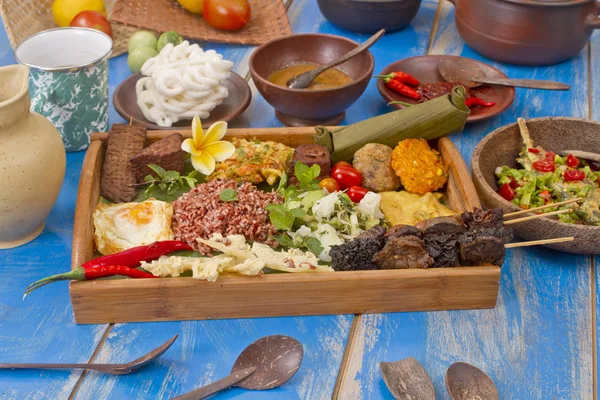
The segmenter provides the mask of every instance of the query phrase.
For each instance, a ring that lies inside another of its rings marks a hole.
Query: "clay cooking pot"
[[[546,65],[561,62],[578,54],[586,45],[594,29],[600,28],[600,19],[598,15],[600,3],[594,0],[556,0],[550,1],[530,0],[449,0],[456,6],[455,19],[458,30],[465,42],[477,52],[493,60],[522,65]]]

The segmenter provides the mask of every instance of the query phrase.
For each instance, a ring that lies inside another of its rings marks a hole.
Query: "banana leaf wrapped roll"
[[[403,109],[395,111],[330,131],[326,127],[317,126],[314,138],[315,143],[326,146],[330,150],[332,163],[351,160],[355,152],[368,143],[378,143],[387,145],[393,148],[402,140],[409,138],[420,138],[431,140],[462,131],[469,115],[469,108],[465,105],[466,89],[462,86],[457,86],[447,95]]]

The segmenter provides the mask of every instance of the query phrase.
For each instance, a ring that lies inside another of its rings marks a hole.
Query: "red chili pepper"
[[[547,160],[541,160],[533,162],[532,167],[536,170],[540,172],[553,172],[555,171],[555,167],[554,163],[546,159]]]
[[[495,105],[497,103],[493,102],[487,102],[479,98],[475,97],[471,97],[465,100],[465,104],[468,108],[472,108],[477,106],[486,107],[491,107]]]
[[[528,148],[528,152],[530,153],[537,154],[541,151],[540,150],[535,148]]]
[[[417,91],[410,87],[396,80],[388,79],[384,79],[388,88],[396,93],[401,95],[415,100],[420,100],[421,96]]]
[[[504,183],[500,188],[498,192],[498,194],[504,198],[505,199],[509,201],[513,200],[515,196],[515,193],[508,183]]]
[[[352,186],[359,186],[362,181],[362,175],[355,168],[343,166],[334,167],[332,171],[331,176],[339,185],[342,190],[350,188]]]
[[[377,76],[377,78],[385,80],[386,79],[392,79],[411,86],[416,86],[420,85],[420,81],[415,78],[411,75],[407,73],[401,71],[397,71],[391,73],[387,75],[381,75]]]
[[[357,203],[361,201],[369,191],[366,189],[360,186],[352,186],[348,189],[347,193],[351,200],[355,203]]]
[[[583,171],[574,169],[570,169],[565,171],[563,176],[564,176],[565,181],[569,182],[574,181],[580,181],[584,179],[585,178],[585,174]]]
[[[155,242],[149,245],[136,247],[117,253],[99,257],[81,265],[85,268],[91,268],[101,266],[120,265],[132,267],[136,267],[140,265],[142,261],[148,262],[159,258],[164,255],[177,251],[194,251],[189,245],[181,241],[172,240],[170,241],[163,241]]]
[[[137,279],[148,278],[159,278],[151,273],[129,267],[130,266],[116,265],[107,266],[106,265],[88,268],[82,267],[78,267],[69,272],[50,276],[32,283],[26,288],[25,295],[40,287],[56,281],[65,280],[75,280],[82,281],[119,275]]]
[[[566,165],[572,168],[576,168],[580,163],[580,160],[571,154],[569,154],[566,159]]]

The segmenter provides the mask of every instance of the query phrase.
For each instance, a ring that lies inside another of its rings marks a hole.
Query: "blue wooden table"
[[[444,387],[444,373],[454,361],[470,362],[487,372],[496,383],[502,399],[588,399],[597,398],[597,334],[598,274],[593,257],[564,254],[540,248],[509,250],[502,274],[498,305],[491,310],[285,318],[94,325],[75,325],[66,283],[57,283],[39,290],[23,302],[22,295],[27,284],[48,275],[69,270],[74,209],[83,153],[68,154],[67,172],[62,190],[42,235],[28,246],[0,252],[0,362],[121,362],[134,359],[178,332],[180,339],[158,362],[133,375],[114,377],[80,371],[0,371],[0,399],[167,399],[226,375],[239,352],[252,341],[267,334],[287,334],[297,338],[304,344],[305,359],[297,375],[282,388],[260,393],[234,389],[214,397],[221,399],[392,399],[380,376],[378,361],[393,361],[412,356],[421,362],[431,376],[439,399],[449,399]],[[395,60],[423,54],[453,54],[484,60],[512,77],[550,79],[569,83],[573,89],[565,93],[517,89],[516,101],[504,114],[487,122],[469,125],[463,133],[451,136],[468,164],[475,145],[493,129],[515,121],[517,117],[566,116],[600,119],[598,85],[600,81],[600,36],[594,36],[591,43],[576,58],[555,66],[538,68],[509,66],[484,59],[463,43],[454,24],[453,7],[445,0],[424,0],[419,13],[408,29],[384,36],[371,50],[376,60],[376,72]],[[368,36],[340,30],[323,19],[314,0],[288,0],[288,13],[294,33],[319,32],[343,35],[362,42]],[[344,124],[352,123],[389,111],[373,80],[361,98],[347,112]],[[271,109],[251,84],[254,98],[248,110],[229,126],[269,127],[280,126]],[[236,64],[236,72],[248,79],[248,59],[254,48],[207,43],[202,46],[215,49]],[[110,61],[110,94],[129,74],[124,55]],[[0,33],[0,66],[15,63],[5,32]],[[112,107],[110,123],[123,122]]]

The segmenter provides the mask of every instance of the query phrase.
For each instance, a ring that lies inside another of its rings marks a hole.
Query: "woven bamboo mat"
[[[13,49],[24,40],[28,37],[43,30],[51,29],[56,27],[53,18],[51,8],[54,0],[0,0],[0,13],[9,39]],[[111,22],[114,39],[112,58],[127,51],[127,43],[130,36],[138,29],[134,27],[129,27],[119,23]],[[115,0],[104,0],[109,14],[112,10]]]
[[[208,25],[200,16],[192,14],[186,11],[174,0],[116,0],[113,9],[110,19],[113,21],[136,27],[162,32],[170,30],[175,30],[184,37],[208,41],[241,44],[249,44],[258,45],[279,37],[288,35],[292,33],[284,4],[281,0],[250,0],[252,16],[246,27],[239,31],[233,32],[217,30]]]

